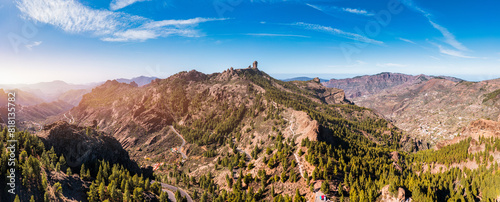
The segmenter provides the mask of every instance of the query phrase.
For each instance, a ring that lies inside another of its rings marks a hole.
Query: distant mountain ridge
[[[419,75],[415,76],[396,73],[381,73],[376,75],[355,77],[349,79],[331,80],[322,85],[345,89],[346,97],[358,105],[372,109],[389,119],[399,128],[404,130],[413,136],[421,138],[433,143],[437,143],[443,140],[451,139],[461,133],[468,124],[479,119],[497,119],[500,112],[500,79],[477,82],[470,82],[452,77]]]
[[[125,83],[129,84],[133,82],[135,82],[139,87],[142,86],[146,85],[152,82],[153,80],[158,79],[158,77],[154,77],[138,76],[140,77],[135,77],[131,79],[127,79],[123,78],[116,79],[117,81],[121,83]]]
[[[46,102],[56,101],[59,96],[64,93],[70,90],[81,89],[91,89],[99,84],[69,84],[63,81],[59,80],[49,82],[42,82],[34,84],[0,84],[0,88],[7,89],[19,89],[34,95],[40,98]],[[38,104],[40,103],[35,103]]]
[[[347,98],[352,99],[358,97],[370,95],[378,93],[396,87],[405,87],[420,83],[429,80],[433,78],[440,78],[456,82],[464,81],[457,78],[445,76],[430,76],[421,74],[417,76],[398,73],[383,72],[375,75],[367,75],[344,79],[332,79],[328,81],[323,83],[326,87],[330,87],[342,89],[345,91]]]

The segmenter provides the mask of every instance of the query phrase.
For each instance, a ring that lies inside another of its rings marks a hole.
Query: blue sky
[[[374,0],[208,0],[204,1],[186,0],[123,0],[99,1],[77,0],[0,0],[0,83],[33,83],[42,81],[61,80],[72,83],[85,83],[123,77],[129,78],[141,75],[165,77],[180,71],[195,69],[204,73],[220,72],[230,67],[243,68],[257,60],[261,69],[278,78],[301,76],[317,76],[328,79],[387,72],[397,72],[411,74],[448,75],[470,80],[482,80],[500,77],[500,15],[497,11],[500,6],[500,2],[491,0],[466,1]]]

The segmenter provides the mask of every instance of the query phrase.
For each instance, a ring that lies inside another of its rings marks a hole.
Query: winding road
[[[178,200],[176,200],[174,192],[176,192],[178,189],[180,193],[180,194],[187,199],[188,202],[193,202],[193,200],[189,195],[189,194],[180,188],[164,183],[158,182],[161,184],[162,190],[162,191],[167,192],[169,201],[177,202],[176,201]],[[182,155],[183,161],[184,162],[188,158],[186,154],[180,150],[185,146],[186,142],[182,135],[179,134],[176,129],[172,126],[169,127],[174,131],[174,133],[182,139],[183,142],[182,143],[178,150],[181,155]],[[153,180],[149,183],[153,184],[155,181]]]
[[[174,191],[175,193],[178,189],[181,195],[181,196],[186,197],[187,201],[189,202],[193,202],[193,199],[183,190],[179,188],[168,184],[162,183],[160,183],[162,187],[162,191],[166,192],[168,193],[168,197],[170,201],[176,202],[175,196]],[[153,183],[156,181],[152,180],[151,183]]]
[[[64,115],[65,118],[68,119],[70,124],[75,122],[73,117],[70,112],[68,112],[71,117],[71,119],[66,116],[66,112]]]
[[[186,142],[184,138],[182,138],[184,137],[180,135],[173,126],[170,126],[170,127],[177,135],[178,136],[182,139],[183,142],[179,148],[178,151],[181,153],[183,160],[187,160],[187,156],[183,151],[182,153],[182,148],[185,146]]]

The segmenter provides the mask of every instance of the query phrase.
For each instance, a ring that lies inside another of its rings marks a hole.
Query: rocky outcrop
[[[470,123],[468,127],[467,127],[462,131],[462,135],[469,136],[475,136],[480,135],[484,137],[500,137],[500,122],[490,120],[480,119],[481,120],[474,121]]]
[[[74,168],[80,167],[82,163],[88,164],[86,163],[96,162],[102,159],[110,162],[111,163],[119,163],[129,168],[129,169],[137,171],[138,167],[136,164],[129,159],[128,152],[124,150],[119,142],[112,137],[94,129],[90,129],[87,135],[87,128],[71,125],[63,121],[59,121],[44,127],[43,131],[35,134],[42,139],[47,149],[53,148],[58,155],[64,155],[68,165]]]
[[[490,120],[480,119],[481,120],[472,121],[467,127],[462,130],[460,135],[450,140],[439,142],[436,146],[437,149],[441,148],[447,145],[459,143],[461,141],[472,137],[472,144],[478,141],[480,137],[488,138],[491,137],[500,138],[500,122]]]
[[[404,189],[400,187],[398,189],[398,195],[397,200],[400,202],[404,202],[406,199],[406,194]]]
[[[398,152],[396,151],[390,153],[391,157],[391,158],[393,161],[393,165],[397,170],[402,171],[402,168],[400,164],[400,156]]]
[[[319,78],[315,78],[315,79],[305,82],[306,83],[301,82],[297,82],[291,81],[294,83],[300,88],[303,88],[307,90],[315,92],[317,97],[321,100],[321,102],[329,104],[351,104],[353,103],[346,99],[344,90],[336,88],[329,88],[324,86],[319,82]]]

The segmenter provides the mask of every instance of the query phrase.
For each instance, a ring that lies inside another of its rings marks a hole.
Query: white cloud
[[[440,60],[440,59],[434,56],[428,56],[436,60]]]
[[[462,51],[466,51],[468,49],[456,40],[454,35],[445,28],[435,23],[429,19],[429,21],[432,25],[435,28],[440,31],[445,38],[445,42],[450,45],[457,49]]]
[[[356,63],[360,65],[364,65],[369,63],[359,60],[357,60]]]
[[[342,10],[350,13],[356,14],[369,16],[373,16],[375,14],[370,13],[365,10],[359,9],[346,8],[342,8]]]
[[[350,8],[341,8],[334,6],[312,5],[314,4],[312,4],[306,3],[306,5],[320,11],[325,13],[329,15],[335,15],[333,14],[340,12],[338,11],[346,12],[359,15],[369,16],[373,16],[374,14],[362,9]]]
[[[383,64],[377,63],[376,66],[381,67],[406,67],[409,66],[404,64],[390,63],[385,63]]]
[[[32,48],[38,46],[42,44],[42,41],[38,41],[31,43],[24,46],[29,50],[32,50]]]
[[[416,44],[416,43],[408,39],[403,38],[399,37],[398,39],[402,41],[407,42],[412,44]]]
[[[159,35],[153,31],[151,30],[126,30],[126,31],[114,33],[112,37],[106,37],[101,39],[104,41],[118,42],[133,41],[144,41],[148,39],[153,39],[158,37]]]
[[[446,48],[440,45],[436,45],[439,49],[440,53],[445,54],[451,56],[463,58],[475,58],[477,57],[468,56],[463,53],[460,51],[455,50]]]
[[[140,41],[173,35],[177,35],[187,37],[197,37],[202,35],[194,27],[200,23],[218,20],[227,20],[225,19],[203,18],[196,18],[184,20],[171,20],[155,21],[139,16],[105,10],[98,10],[85,6],[74,0],[17,0],[17,6],[25,18],[52,25],[70,33],[90,34],[91,36],[98,37],[104,41]]]
[[[62,29],[67,32],[77,33],[80,32],[92,32],[109,33],[117,28],[122,23],[116,20],[120,14],[109,11],[101,10],[95,10],[84,6],[78,2],[71,0],[21,0],[17,2],[17,6],[24,16],[40,22],[53,25]]]
[[[474,57],[469,57],[464,55],[461,51],[466,51],[468,50],[463,44],[459,42],[453,34],[446,28],[436,23],[432,18],[432,14],[419,7],[411,0],[402,0],[402,3],[408,7],[414,10],[423,14],[427,19],[432,26],[442,34],[444,38],[444,42],[449,45],[456,49],[457,50],[445,49],[441,46],[438,46],[440,50],[440,52],[449,55],[466,58],[472,58]]]
[[[307,38],[308,36],[301,35],[285,34],[280,34],[264,33],[249,33],[244,35],[255,36],[260,36],[277,37],[298,37]]]
[[[172,26],[191,25],[196,25],[200,23],[212,21],[226,20],[228,18],[204,18],[199,17],[195,18],[186,20],[170,20],[156,21],[150,22],[146,24],[143,25],[143,28],[147,28],[147,29],[163,27],[168,26]]]
[[[110,9],[113,10],[118,10],[122,8],[126,7],[134,3],[138,2],[149,1],[147,0],[113,0],[110,4]]]
[[[350,39],[362,42],[374,44],[383,44],[383,42],[372,39],[355,33],[348,32],[338,29],[326,26],[301,22],[296,22],[298,23],[293,23],[289,25],[298,26],[307,29],[312,30],[326,32],[331,34],[340,36],[344,38]]]

